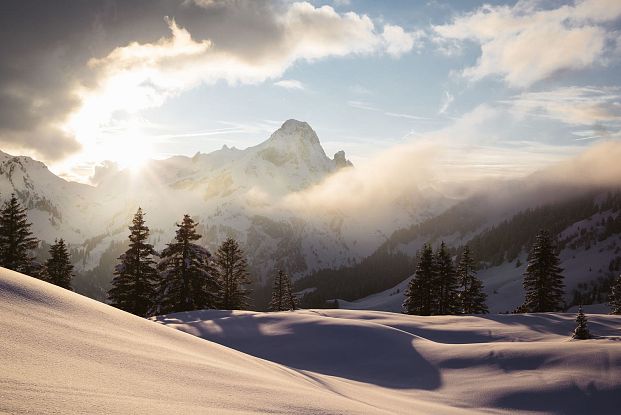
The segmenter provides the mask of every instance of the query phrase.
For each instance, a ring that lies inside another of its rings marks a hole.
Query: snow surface
[[[618,413],[621,394],[621,316],[589,316],[591,332],[602,338],[585,341],[570,341],[570,334],[575,326],[574,314],[544,314],[420,317],[373,311],[331,310],[304,310],[293,312],[263,313],[244,311],[208,310],[159,316],[156,320],[171,327],[301,371],[337,393],[370,405],[369,413],[415,414],[420,413],[511,413],[515,412],[581,414],[589,413],[608,414]]]
[[[274,313],[210,310],[159,316],[154,323],[22,274],[0,268],[0,413],[179,414],[457,414],[522,412],[582,414],[586,413],[613,414],[619,409],[621,390],[621,316],[589,316],[591,331],[603,338],[585,341],[569,341],[574,315],[559,314],[432,317],[417,317],[381,312],[340,310],[309,310]]]

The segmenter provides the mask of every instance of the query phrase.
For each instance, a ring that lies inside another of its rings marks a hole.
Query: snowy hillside
[[[621,191],[614,189],[583,191],[569,197],[562,198],[554,203],[541,204],[531,196],[531,207],[516,212],[502,204],[482,209],[480,198],[464,201],[432,219],[394,233],[373,255],[374,262],[367,264],[363,262],[350,269],[331,271],[329,278],[319,278],[319,273],[298,282],[298,287],[319,296],[312,288],[319,287],[323,300],[339,299],[339,308],[366,309],[399,312],[410,277],[415,269],[415,254],[427,241],[436,247],[443,240],[451,247],[452,255],[457,256],[464,245],[468,244],[480,266],[478,275],[483,282],[488,298],[487,302],[491,312],[503,312],[512,311],[524,302],[522,284],[529,250],[535,235],[540,229],[547,229],[558,236],[561,265],[565,279],[565,301],[567,305],[607,303],[610,281],[621,273]],[[351,274],[364,276],[365,281],[375,281],[376,290],[357,297],[335,290],[329,283],[344,278]],[[391,274],[387,274],[388,264],[401,264]],[[304,304],[308,306],[321,306],[318,304]]]
[[[515,412],[582,414],[587,413],[616,414],[621,390],[621,316],[590,316],[590,330],[601,338],[585,341],[569,341],[574,315],[561,314],[431,317],[416,317],[389,313],[337,310],[306,311],[271,313],[207,310],[156,317],[157,324],[36,279],[0,268],[0,351],[1,413],[83,413],[86,407],[92,414],[160,413],[277,414],[439,414],[510,413]]]
[[[347,414],[383,413],[367,405],[340,395],[307,374],[242,353],[162,326],[35,279],[0,268],[0,333],[0,360],[1,370],[0,412],[50,414],[54,413],[125,414],[134,413],[167,414],[175,413],[192,414],[216,413],[221,414],[314,414],[318,413]]]
[[[561,314],[502,315],[482,317],[454,316],[417,317],[388,313],[339,310],[306,310],[294,312],[268,313],[217,311],[203,311],[160,316],[157,321],[180,330],[301,371],[339,394],[369,405],[369,413],[415,414],[420,413],[513,413],[517,412],[579,414],[591,413],[612,414],[617,412],[621,384],[621,316],[590,316],[590,330],[603,338],[583,342],[569,341],[569,336],[575,325],[575,315]]]
[[[337,267],[357,261],[375,250],[394,229],[428,218],[445,208],[450,201],[437,193],[412,193],[410,199],[399,201],[398,208],[383,223],[371,222],[366,218],[338,210],[318,211],[311,215],[286,202],[286,197],[318,184],[341,169],[352,167],[341,150],[332,158],[327,157],[316,133],[307,123],[289,119],[263,143],[244,149],[226,147],[208,154],[197,153],[194,157],[177,156],[164,160],[152,160],[140,171],[100,169],[95,186],[69,182],[54,175],[41,163],[26,157],[15,157],[0,153],[0,193],[4,199],[13,192],[28,209],[35,235],[48,243],[62,236],[71,244],[73,257],[79,274],[74,284],[78,290],[102,299],[110,278],[113,263],[118,256],[127,237],[127,225],[139,205],[145,210],[156,248],[162,248],[174,235],[175,223],[187,212],[201,224],[202,243],[212,250],[229,235],[238,239],[249,255],[249,265],[255,278],[262,280],[272,275],[276,268],[283,267],[294,277],[324,267]]]

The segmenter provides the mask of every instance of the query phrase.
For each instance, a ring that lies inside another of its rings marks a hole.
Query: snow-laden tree
[[[187,213],[180,224],[178,224],[175,239],[161,253],[161,259],[158,265],[160,273],[160,283],[157,310],[158,314],[205,309],[216,308],[218,304],[218,297],[220,290],[217,271],[212,263],[210,252],[205,248],[195,243],[201,236],[196,231],[197,224]]]
[[[579,340],[583,340],[591,338],[591,335],[588,328],[587,323],[587,318],[584,314],[582,310],[582,306],[580,306],[578,314],[576,320],[577,326],[575,329],[572,338]]]
[[[554,241],[551,235],[546,231],[542,230],[537,235],[528,259],[528,264],[524,276],[523,284],[525,291],[525,299],[524,308],[529,312],[545,312],[562,311],[564,306],[563,298],[564,290],[562,270],[559,266],[560,262]]]
[[[274,282],[271,300],[269,304],[269,309],[272,311],[282,311],[295,310],[297,306],[295,297],[292,291],[292,285],[289,276],[284,271],[280,270],[274,280]]]
[[[609,304],[611,309],[611,314],[621,315],[621,274],[616,280],[611,288],[611,292],[609,300]]]
[[[4,203],[2,210],[0,212],[0,266],[16,271],[34,276],[38,276],[40,270],[40,266],[34,262],[34,256],[31,251],[38,247],[38,240],[32,236],[30,229],[31,224],[27,220],[26,208],[22,207],[14,194],[12,194],[10,200]]]
[[[459,295],[461,313],[466,314],[484,314],[489,312],[486,303],[487,296],[483,289],[483,284],[476,274],[474,263],[469,247],[466,246],[461,256],[459,264],[457,268],[457,275],[461,288]]]
[[[111,301],[111,305],[139,316],[148,316],[155,306],[158,275],[154,258],[157,254],[152,245],[148,243],[149,229],[145,224],[144,213],[140,207],[133,218],[129,236],[129,247],[119,258],[119,262],[115,268],[111,288],[108,293],[108,297]]]
[[[460,309],[459,305],[458,290],[459,284],[451,256],[443,240],[435,256],[435,264],[436,270],[434,282],[434,289],[435,293],[434,298],[435,306],[431,313],[441,315],[454,314],[458,313]]]
[[[249,304],[249,297],[250,291],[249,286],[251,283],[248,272],[247,262],[244,253],[236,240],[232,238],[227,238],[220,246],[215,255],[215,262],[218,273],[218,279],[221,287],[220,298],[220,307],[227,310],[240,309],[246,309]]]
[[[45,263],[44,274],[46,280],[51,283],[66,289],[71,290],[71,283],[73,276],[73,268],[68,251],[63,239],[62,238],[54,241],[56,242],[50,247],[49,252],[50,256]]]
[[[423,247],[416,269],[415,274],[409,284],[405,294],[405,300],[403,304],[403,310],[405,314],[424,315],[431,315],[434,310],[433,307],[434,303],[433,298],[435,292],[434,287],[434,283],[436,276],[436,271],[435,260],[431,246],[427,244]]]

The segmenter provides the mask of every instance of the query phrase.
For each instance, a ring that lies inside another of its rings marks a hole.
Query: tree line
[[[119,258],[113,273],[112,287],[107,293],[111,305],[128,312],[141,316],[205,309],[247,309],[250,305],[250,278],[245,254],[235,239],[229,237],[219,247],[214,255],[196,242],[201,238],[196,229],[198,225],[187,213],[177,227],[174,239],[160,252],[156,251],[153,245],[148,242],[150,233],[143,210],[139,207],[129,227],[129,247]],[[10,200],[5,202],[0,212],[0,266],[33,276],[67,289],[71,290],[71,281],[74,275],[70,255],[63,239],[56,240],[49,250],[49,257],[44,264],[39,264],[32,252],[40,243],[32,234],[25,209],[13,194]],[[270,310],[275,311],[295,310],[297,306],[290,279],[284,271],[280,270],[275,278]]]
[[[486,296],[483,290],[483,285],[476,275],[473,258],[467,245],[456,266],[454,263],[446,245],[443,241],[435,254],[430,244],[425,244],[420,253],[415,273],[407,288],[403,305],[403,311],[408,314],[424,315],[471,314],[478,314],[487,313]]]
[[[139,207],[129,227],[129,247],[119,258],[108,295],[111,305],[140,316],[213,308],[232,309],[245,309],[249,308],[250,280],[245,254],[236,240],[229,238],[222,243],[214,255],[196,243],[201,237],[196,230],[198,224],[187,214],[177,226],[175,237],[159,254],[149,242],[149,229],[145,222],[143,210]],[[488,312],[483,284],[477,276],[475,265],[469,246],[464,248],[458,261],[454,262],[446,245],[443,241],[435,253],[429,243],[420,251],[415,273],[409,284],[403,306],[404,312],[417,315],[476,314]],[[41,265],[32,253],[40,243],[32,234],[25,209],[13,193],[0,210],[0,266],[33,276],[70,290],[73,271],[70,255],[63,239],[58,239],[49,247],[49,258]],[[551,312],[564,310],[564,285],[556,241],[548,231],[539,231],[529,254],[523,282],[526,302],[514,312]],[[298,306],[289,276],[281,269],[275,278],[269,308],[273,311],[295,310]],[[612,314],[621,314],[621,275],[612,284],[609,300]]]

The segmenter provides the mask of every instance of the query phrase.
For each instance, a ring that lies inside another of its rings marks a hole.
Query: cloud
[[[522,93],[502,102],[510,106],[511,111],[519,115],[526,115],[555,120],[571,125],[583,125],[606,124],[610,123],[621,124],[621,87],[563,87],[552,90]]]
[[[364,210],[366,220],[370,223],[378,223],[391,220],[391,212],[405,200],[413,201],[417,209],[425,198],[420,199],[425,189],[431,188],[442,193],[450,194],[459,185],[467,194],[481,183],[491,179],[505,179],[523,177],[538,169],[574,156],[585,148],[577,145],[569,146],[548,145],[529,141],[508,141],[494,127],[498,124],[505,125],[507,114],[503,109],[486,105],[482,105],[463,115],[446,127],[430,132],[408,137],[402,142],[362,162],[356,164],[356,168],[339,171],[318,185],[287,195],[282,203],[294,210],[308,211],[310,218],[318,212],[327,212],[332,214],[355,215]]]
[[[445,91],[441,106],[438,112],[440,114],[445,114],[448,109],[454,100],[454,96],[449,92]]]
[[[385,25],[381,33],[369,17],[351,12],[341,14],[328,6],[317,7],[305,2],[294,3],[282,8],[270,8],[259,3],[255,12],[266,14],[266,21],[259,24],[269,24],[268,36],[258,37],[243,49],[229,45],[220,38],[196,39],[187,28],[182,27],[172,19],[167,20],[171,35],[149,43],[135,42],[116,48],[105,57],[90,60],[89,67],[98,74],[96,86],[78,91],[84,105],[74,115],[69,127],[81,137],[92,136],[99,123],[117,111],[134,112],[161,105],[169,98],[201,84],[211,84],[223,80],[230,84],[255,84],[278,78],[295,62],[300,60],[313,61],[329,57],[356,55],[386,54],[397,56],[411,49],[414,44],[407,33],[397,26]],[[209,2],[201,7],[217,10],[229,7],[251,7],[255,3],[221,2]],[[279,86],[299,89],[302,85],[294,80],[282,80],[275,83]]]
[[[394,57],[398,57],[412,50],[413,48],[422,46],[420,41],[424,36],[423,31],[411,32],[406,32],[401,26],[387,25],[384,26],[384,30],[382,36],[385,46],[386,53]]]
[[[463,70],[463,75],[473,80],[479,80],[490,75],[498,75],[511,87],[524,88],[564,70],[576,70],[605,64],[607,56],[611,54],[617,41],[615,32],[606,26],[621,17],[621,2],[614,0],[589,0],[579,1],[553,9],[543,8],[541,2],[532,0],[520,0],[513,6],[506,5],[496,6],[485,5],[473,12],[457,17],[449,24],[434,26],[434,31],[450,45],[454,41],[473,41],[481,46],[481,54],[476,64]]]
[[[305,90],[306,88],[304,84],[300,81],[292,79],[283,79],[273,83],[275,84],[273,85],[278,86],[286,89],[299,90]]]
[[[542,172],[543,180],[559,183],[567,183],[575,185],[590,186],[613,186],[617,187],[621,181],[621,149],[621,141],[603,141],[587,149],[575,157],[563,161],[547,168]]]
[[[0,146],[49,161],[63,158],[96,140],[96,126],[117,111],[133,112],[160,105],[169,98],[200,84],[223,80],[231,84],[256,83],[279,79],[286,69],[299,60],[312,61],[330,57],[384,54],[396,56],[408,50],[408,32],[375,23],[368,16],[354,13],[339,13],[329,6],[315,7],[305,2],[240,1],[218,0],[135,0],[131,1],[99,0],[74,3],[34,0],[27,2],[15,2],[0,13],[0,24],[3,28],[3,46],[0,50]],[[163,16],[172,16],[168,25],[163,22]]]

